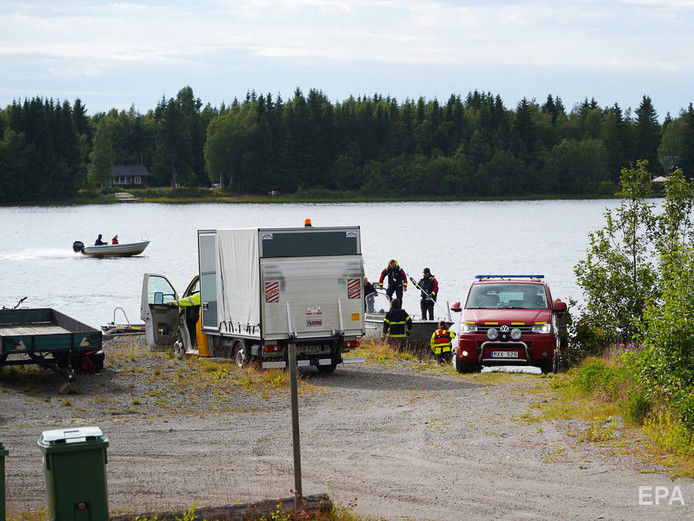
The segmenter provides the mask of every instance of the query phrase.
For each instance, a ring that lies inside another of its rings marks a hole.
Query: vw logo
[[[505,333],[507,333],[511,330],[510,329],[508,325],[502,325],[500,328],[500,332]]]

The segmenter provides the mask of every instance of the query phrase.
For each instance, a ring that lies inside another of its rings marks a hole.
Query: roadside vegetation
[[[255,505],[251,504],[247,505],[236,504],[224,511],[224,508],[208,509],[198,509],[196,503],[178,512],[164,512],[160,514],[132,515],[116,515],[115,518],[123,521],[127,520],[140,521],[215,521],[220,518],[229,521],[375,521],[376,518],[358,516],[353,512],[357,499],[349,501],[347,505],[341,503],[333,504],[326,496],[318,502],[315,497],[311,497],[308,504],[295,509],[290,500],[283,500],[279,501],[271,507],[267,507],[268,501]],[[45,507],[23,512],[7,512],[7,521],[48,521],[50,517],[48,511]]]
[[[586,302],[574,320],[570,356],[576,367],[558,381],[556,387],[564,398],[577,400],[573,413],[581,409],[600,423],[613,415],[621,417],[626,424],[639,428],[648,441],[651,452],[677,473],[694,476],[694,226],[692,220],[694,205],[694,185],[677,169],[666,184],[664,207],[659,213],[650,198],[650,175],[646,162],[639,162],[635,167],[622,170],[622,189],[619,194],[624,200],[617,210],[605,212],[605,227],[591,234],[587,257],[575,267],[578,282],[584,291]]]

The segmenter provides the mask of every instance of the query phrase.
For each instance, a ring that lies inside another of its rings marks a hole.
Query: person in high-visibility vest
[[[391,302],[391,308],[384,318],[383,327],[382,338],[386,340],[395,350],[402,352],[405,348],[408,336],[412,329],[412,320],[405,310],[401,308],[400,301],[395,297]]]
[[[187,297],[184,297],[178,300],[174,300],[166,303],[167,305],[172,306],[185,307],[189,307],[200,306],[201,301],[200,298],[200,292],[197,292]]]
[[[438,325],[438,329],[433,333],[430,342],[431,350],[435,358],[438,363],[450,363],[452,359],[452,341],[456,335],[446,327],[446,323],[444,321],[440,321]]]

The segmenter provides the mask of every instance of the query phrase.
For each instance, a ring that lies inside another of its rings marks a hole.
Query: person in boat
[[[364,292],[365,300],[367,307],[367,313],[374,313],[374,302],[377,292],[373,284],[369,282],[367,277],[364,277],[363,281],[364,287]]]
[[[310,218],[306,218],[304,224],[305,227],[312,227],[312,222]]]
[[[407,277],[405,272],[398,264],[397,259],[391,259],[388,264],[387,268],[383,270],[379,279],[378,286],[382,288],[384,279],[387,277],[388,281],[388,286],[386,290],[387,297],[391,300],[393,299],[393,294],[395,293],[397,299],[402,303],[403,291],[407,291]]]
[[[108,245],[108,242],[104,242],[102,239],[102,234],[99,234],[95,242],[95,246],[104,245]]]
[[[116,245],[119,244],[118,237],[117,233],[112,239],[111,242],[112,245]]]
[[[438,328],[432,335],[430,342],[431,351],[435,358],[438,364],[450,363],[452,359],[452,341],[456,335],[446,327],[446,323],[443,321],[438,322]]]
[[[420,303],[422,320],[427,320],[427,314],[430,320],[434,320],[434,307],[438,292],[438,283],[436,277],[432,275],[429,268],[424,268],[423,273],[423,277],[418,281],[417,285],[420,290],[421,301]]]
[[[401,308],[400,302],[397,298],[391,299],[391,307],[384,319],[382,337],[387,343],[397,351],[401,352],[405,350],[408,335],[412,332],[412,320],[405,310]]]

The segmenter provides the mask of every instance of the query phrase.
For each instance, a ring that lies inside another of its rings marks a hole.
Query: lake
[[[366,275],[376,281],[390,258],[396,258],[407,273],[419,279],[424,267],[429,267],[441,285],[437,315],[443,315],[447,303],[463,299],[475,274],[518,273],[545,274],[554,297],[582,299],[573,274],[573,266],[585,256],[588,233],[601,227],[605,208],[618,206],[619,200],[562,200],[554,201],[524,201],[293,204],[202,204],[182,205],[133,203],[63,207],[0,207],[0,305],[10,307],[26,295],[25,307],[52,307],[95,327],[112,321],[115,307],[123,307],[132,322],[138,322],[142,274],[152,272],[165,274],[180,293],[197,271],[197,230],[213,228],[302,226],[305,218],[311,218],[314,226],[359,225],[362,231],[362,246]],[[78,239],[90,246],[100,232],[107,240],[117,233],[121,243],[151,240],[142,257],[96,260],[72,252],[72,243]],[[411,314],[419,314],[419,292],[412,288],[405,293],[404,306]],[[386,307],[385,297],[378,297],[376,307]]]

